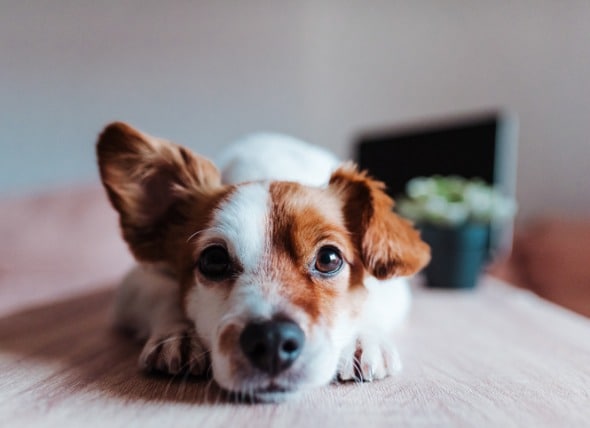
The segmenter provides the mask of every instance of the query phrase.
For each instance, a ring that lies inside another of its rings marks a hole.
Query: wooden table
[[[299,399],[276,405],[231,404],[217,388],[208,381],[179,376],[174,378],[146,376],[135,368],[140,347],[110,329],[109,312],[116,277],[130,260],[117,235],[115,219],[99,192],[68,192],[45,200],[23,201],[0,208],[0,381],[0,426],[153,427],[185,426],[320,427],[426,426],[479,427],[578,427],[590,425],[590,320],[544,301],[529,292],[506,285],[487,276],[474,292],[433,291],[416,287],[412,316],[397,338],[405,367],[401,375],[374,383],[331,385],[303,395]],[[60,251],[39,250],[46,241]],[[19,227],[19,221],[30,227]]]

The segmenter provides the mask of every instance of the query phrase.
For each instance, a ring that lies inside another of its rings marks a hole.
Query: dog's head
[[[144,262],[163,262],[176,274],[181,287],[185,315],[194,322],[200,339],[211,352],[214,379],[225,389],[268,399],[329,382],[334,376],[341,351],[355,333],[355,320],[367,291],[362,284],[367,274],[383,279],[414,274],[428,262],[429,250],[409,223],[392,213],[393,201],[384,193],[383,186],[349,164],[335,171],[325,188],[308,187],[292,182],[254,182],[228,186],[221,183],[219,173],[212,163],[182,147],[144,134],[122,123],[116,123],[107,127],[100,136],[97,147],[101,176],[112,204],[119,212],[123,235],[137,259]]]

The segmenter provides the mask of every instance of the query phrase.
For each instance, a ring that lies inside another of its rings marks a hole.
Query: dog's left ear
[[[119,213],[122,232],[136,258],[142,261],[153,262],[165,260],[166,256],[167,228],[171,225],[181,223],[188,216],[196,213],[186,213],[189,208],[202,205],[207,200],[207,196],[221,187],[220,174],[211,162],[183,147],[143,133],[124,123],[116,122],[106,127],[99,137],[96,148],[101,178],[110,200],[112,204]]]
[[[369,177],[366,172],[359,172],[354,164],[347,164],[336,170],[331,177],[329,187],[335,191],[344,201],[344,214],[348,229],[352,234],[354,243],[359,251],[365,268],[374,276],[379,279],[384,279],[396,276],[407,276],[415,274],[430,261],[430,247],[420,239],[419,231],[415,230],[410,222],[401,218],[392,211],[394,204],[393,200],[384,192],[385,185]]]

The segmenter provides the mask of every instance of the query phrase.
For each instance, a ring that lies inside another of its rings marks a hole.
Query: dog
[[[429,263],[430,249],[410,223],[393,213],[393,200],[384,192],[384,185],[350,163],[338,164],[336,157],[293,139],[269,135],[254,137],[230,148],[219,162],[225,166],[222,174],[212,162],[179,145],[146,134],[118,121],[107,126],[100,135],[96,147],[100,176],[111,203],[118,213],[123,237],[138,263],[118,287],[115,306],[115,324],[132,332],[145,343],[138,362],[143,369],[174,374],[186,372],[201,376],[211,371],[213,379],[224,391],[262,401],[279,401],[306,390],[338,380],[373,381],[400,371],[400,357],[391,339],[392,330],[403,321],[411,305],[408,279]]]

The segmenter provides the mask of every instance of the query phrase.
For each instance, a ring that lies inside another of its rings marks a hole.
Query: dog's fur
[[[122,235],[140,264],[130,272],[119,289],[116,306],[116,322],[146,340],[140,359],[142,368],[175,374],[183,370],[203,375],[211,366],[213,378],[223,389],[262,400],[279,400],[289,394],[326,383],[335,378],[370,380],[382,378],[401,369],[401,363],[389,333],[405,316],[411,303],[407,279],[429,262],[430,250],[410,224],[392,212],[393,202],[384,192],[383,184],[358,171],[352,163],[324,173],[327,181],[323,186],[308,186],[292,181],[262,180],[222,184],[221,174],[211,162],[178,145],[146,135],[122,123],[112,123],[99,136],[97,151],[101,177],[112,205],[119,212]],[[241,336],[248,324],[279,319],[296,326],[304,335],[297,356],[284,370],[268,372],[260,369],[242,351]],[[244,168],[244,150],[235,149],[224,161],[229,178],[232,168]],[[218,259],[210,255],[211,248],[228,256],[221,276],[211,275],[211,266],[219,268]],[[336,167],[329,156],[324,158],[325,166]],[[305,178],[308,160],[298,168]],[[305,146],[296,149],[310,154]]]

